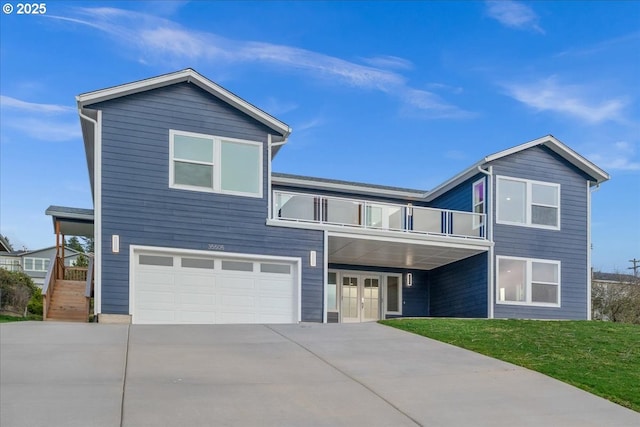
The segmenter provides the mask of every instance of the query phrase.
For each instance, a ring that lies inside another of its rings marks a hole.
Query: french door
[[[341,312],[342,322],[358,322],[375,321],[380,319],[380,302],[381,282],[379,276],[371,275],[345,274],[342,277],[341,293],[342,297],[341,306]]]

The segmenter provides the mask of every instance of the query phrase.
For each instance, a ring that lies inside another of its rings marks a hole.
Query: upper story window
[[[560,185],[558,184],[504,177],[498,176],[497,181],[497,222],[501,224],[508,224],[560,230]]]
[[[35,271],[46,272],[48,269],[50,261],[49,259],[41,258],[24,258],[24,271]]]
[[[474,213],[481,214],[485,214],[485,179],[483,178],[473,183],[473,193],[472,208]],[[484,225],[484,216],[473,216],[473,228],[475,229]]]
[[[169,173],[170,187],[174,188],[256,197],[262,197],[263,187],[262,144],[258,142],[171,130],[170,135],[170,169]]]

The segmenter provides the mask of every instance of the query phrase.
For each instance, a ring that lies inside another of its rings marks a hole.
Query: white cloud
[[[390,69],[408,70],[413,68],[413,63],[406,59],[394,56],[383,55],[381,56],[372,57],[368,58],[362,58],[363,61],[368,64],[375,67]]]
[[[636,171],[640,170],[640,161],[634,159],[636,151],[634,144],[624,141],[619,141],[607,147],[602,151],[589,154],[587,158],[606,170],[617,170]]]
[[[83,8],[75,10],[79,16],[67,17],[48,15],[48,17],[85,25],[101,30],[125,45],[136,49],[141,63],[149,63],[154,61],[171,62],[185,58],[191,62],[204,61],[211,63],[231,65],[235,63],[257,63],[279,67],[289,71],[304,72],[318,79],[327,79],[332,82],[368,90],[377,90],[399,99],[404,103],[426,112],[425,117],[450,118],[470,117],[470,113],[429,92],[408,86],[406,77],[393,69],[406,69],[412,66],[410,62],[394,56],[380,56],[366,59],[360,64],[317,52],[291,46],[261,42],[229,39],[210,32],[192,31],[184,28],[170,20],[150,15],[110,8]]]
[[[33,139],[45,141],[65,141],[77,138],[81,135],[77,120],[75,108],[62,105],[33,103],[0,94],[0,103],[2,110],[3,135],[7,135],[11,130],[20,132],[21,138],[25,136]],[[10,140],[16,137],[9,137]]]
[[[624,97],[609,97],[608,99],[594,100],[594,95],[590,93],[590,88],[578,85],[560,83],[554,75],[548,78],[526,83],[511,83],[503,84],[509,96],[539,111],[547,111],[559,113],[575,117],[593,124],[608,121],[623,121],[623,111],[629,102]]]
[[[75,112],[75,108],[68,106],[49,104],[45,104],[33,103],[24,101],[4,95],[0,95],[0,105],[2,108],[15,109],[32,112],[41,113],[62,113]]]
[[[499,1],[487,1],[486,6],[487,12],[490,17],[496,20],[505,26],[510,28],[535,31],[544,34],[544,30],[539,25],[539,19],[536,13],[528,6],[519,2],[508,0],[501,0]]]

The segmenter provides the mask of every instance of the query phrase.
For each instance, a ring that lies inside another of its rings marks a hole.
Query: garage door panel
[[[255,288],[255,280],[251,277],[239,277],[231,275],[220,275],[219,278],[218,288],[223,292],[230,290],[235,292],[243,290],[248,291],[253,291]]]
[[[176,319],[177,323],[193,323],[197,324],[208,323],[215,323],[215,312],[207,310],[182,310],[177,313]]]
[[[165,272],[161,272],[147,269],[141,269],[138,273],[139,282],[155,286],[160,286],[165,285],[174,286],[174,276],[171,271],[169,273]]]
[[[215,307],[215,302],[216,300],[215,295],[211,295],[195,293],[181,293],[177,296],[176,301],[178,304],[193,305],[209,306],[211,308]]]
[[[281,312],[284,310],[290,311],[292,307],[291,300],[283,298],[279,298],[261,297],[260,300],[260,304],[259,311],[268,313],[271,312]]]
[[[258,317],[255,313],[249,312],[220,312],[216,318],[218,324],[251,324],[259,322]]]
[[[139,309],[136,313],[136,315],[139,319],[138,323],[146,323],[150,324],[157,323],[162,324],[171,323],[175,323],[175,312],[172,310],[166,310],[152,309],[154,310]]]
[[[202,253],[183,255],[173,254],[168,250],[164,252],[135,253],[133,260],[145,259],[146,265],[134,264],[132,310],[134,323],[199,323],[203,324],[222,323],[291,323],[297,321],[298,288],[295,281],[297,270],[291,262],[254,259],[250,258],[242,259],[206,257]],[[169,259],[174,261],[169,265]]]

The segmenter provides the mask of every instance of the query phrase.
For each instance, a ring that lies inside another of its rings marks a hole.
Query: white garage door
[[[193,324],[254,323],[294,323],[298,321],[298,293],[297,264],[289,260],[250,258],[239,258],[166,252],[134,251],[132,261],[134,268],[131,294],[132,322],[138,324]]]

